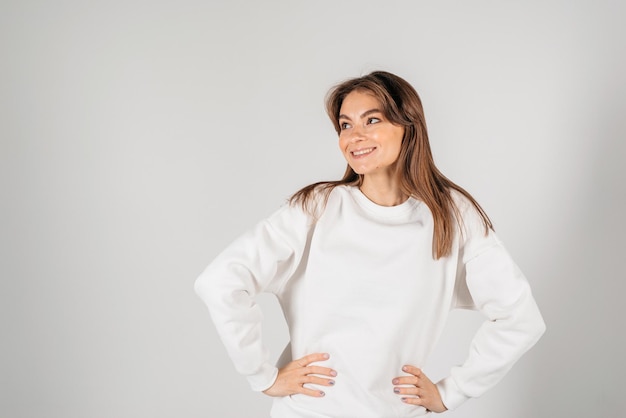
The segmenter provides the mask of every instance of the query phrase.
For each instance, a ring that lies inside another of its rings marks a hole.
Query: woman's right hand
[[[329,354],[325,353],[314,353],[288,363],[285,367],[279,369],[277,379],[271,387],[262,392],[268,395],[275,397],[281,397],[296,394],[302,394],[314,397],[322,397],[325,395],[324,391],[311,389],[302,385],[306,384],[311,384],[325,386],[331,386],[335,383],[333,379],[328,379],[320,376],[336,377],[337,372],[329,368],[310,364],[315,362],[324,361],[329,359]]]

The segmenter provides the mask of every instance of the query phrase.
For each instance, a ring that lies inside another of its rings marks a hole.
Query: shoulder
[[[294,222],[298,224],[304,223],[308,225],[314,224],[323,214],[327,206],[331,205],[335,205],[349,196],[351,186],[339,185],[332,185],[321,183],[310,186],[309,191],[305,194],[296,194],[289,199],[282,205],[266,220],[273,224],[278,224],[286,222]]]
[[[450,189],[450,194],[452,201],[456,208],[459,212],[465,218],[469,218],[473,216],[480,216],[476,208],[468,197],[459,191],[454,189]]]
[[[450,190],[450,194],[454,207],[452,208],[454,212],[457,225],[461,230],[462,232],[467,233],[477,230],[481,230],[485,231],[485,222],[479,210],[467,196],[455,189]]]
[[[478,207],[466,196],[462,193],[456,190],[451,190],[450,193],[454,205],[455,215],[459,241],[459,245],[463,252],[463,259],[466,261],[481,253],[485,250],[499,244],[499,242],[491,226],[487,217],[482,208]]]
[[[264,220],[272,226],[278,227],[282,225],[288,225],[307,224],[312,222],[312,217],[303,207],[299,202],[294,202],[289,201],[285,202],[267,218]]]
[[[320,182],[308,186],[295,193],[289,200],[289,205],[294,208],[298,208],[315,219],[319,219],[323,214],[329,205],[334,205],[338,202],[345,199],[351,192],[352,186],[337,184],[333,184],[333,182]]]

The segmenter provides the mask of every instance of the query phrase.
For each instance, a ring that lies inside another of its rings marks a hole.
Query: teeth
[[[354,151],[352,152],[354,156],[357,156],[369,153],[375,148],[367,148],[369,149],[365,149]]]

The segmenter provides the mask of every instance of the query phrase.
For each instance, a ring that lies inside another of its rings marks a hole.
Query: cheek
[[[402,147],[402,143],[401,139],[395,139],[394,137],[394,140],[390,142],[387,143],[387,158],[391,160],[395,161],[399,158],[401,151]]]
[[[338,143],[338,145],[341,151],[344,152],[348,144],[348,142],[346,138],[342,138],[342,136],[339,136]]]
[[[397,141],[396,146],[396,150],[397,154],[400,154],[400,152],[402,148],[402,139],[401,139]]]
[[[402,147],[402,145],[404,134],[404,130],[400,130],[402,131],[395,132],[394,139],[394,147],[399,155],[400,152]]]

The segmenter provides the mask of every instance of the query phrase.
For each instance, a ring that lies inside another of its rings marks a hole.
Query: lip
[[[353,158],[357,159],[366,157],[372,154],[376,149],[376,147],[363,147],[365,148],[361,148],[349,151],[349,152],[352,157]]]

